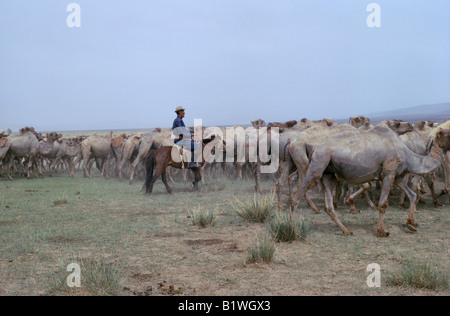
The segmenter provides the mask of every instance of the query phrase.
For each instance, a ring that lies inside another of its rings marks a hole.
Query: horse
[[[172,191],[168,183],[166,169],[169,166],[179,169],[191,169],[194,173],[194,180],[193,185],[194,191],[198,191],[198,182],[202,180],[201,170],[205,162],[203,155],[199,163],[201,167],[189,168],[189,162],[180,160],[181,161],[174,161],[172,154],[173,146],[164,146],[156,150],[151,150],[148,155],[145,162],[146,168],[146,180],[143,186],[145,193],[150,195],[152,192],[154,184],[160,175],[168,193],[172,195]],[[202,144],[202,153],[204,153],[204,147],[215,139],[214,136],[209,139],[203,139]]]

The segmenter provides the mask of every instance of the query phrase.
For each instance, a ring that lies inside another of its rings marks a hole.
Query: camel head
[[[266,122],[264,120],[260,119],[256,120],[251,122],[252,126],[256,128],[257,129],[261,128],[266,126]]]
[[[434,123],[430,121],[420,121],[414,124],[414,129],[418,131],[425,131],[435,127],[435,123]]]
[[[295,126],[297,123],[297,121],[295,120],[290,120],[292,121],[288,121],[283,124],[287,126],[287,128],[291,128]]]
[[[399,120],[388,120],[390,121],[386,121],[386,122],[390,129],[397,133],[398,135],[402,135],[412,131],[413,129],[413,125],[409,122],[407,122]]]
[[[46,135],[47,141],[53,143],[55,141],[56,141],[62,137],[62,135],[54,132],[50,133],[47,133]]]
[[[450,150],[450,129],[438,129],[440,130],[436,133],[435,140],[435,141],[438,145],[445,153]]]
[[[329,118],[325,118],[320,121],[327,127],[332,127],[337,125],[337,124],[333,119]]]
[[[362,116],[357,116],[353,117],[350,117],[349,122],[349,124],[356,128],[360,128],[360,127],[369,125],[370,123],[370,119],[366,117]]]

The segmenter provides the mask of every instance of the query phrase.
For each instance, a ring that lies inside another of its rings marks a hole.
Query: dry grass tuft
[[[435,264],[429,261],[422,262],[412,261],[405,264],[397,271],[389,275],[389,283],[395,286],[404,287],[409,287],[417,289],[444,290],[448,288],[448,273],[442,270]]]
[[[276,249],[274,241],[266,234],[262,240],[258,239],[254,244],[250,245],[249,250],[248,248],[249,253],[247,258],[246,263],[268,263],[272,261]]]
[[[293,219],[288,212],[275,212],[271,217],[267,224],[267,229],[269,233],[273,238],[277,242],[291,242],[295,240],[300,240],[304,241],[307,237],[313,231],[308,221],[303,218],[297,218]]]
[[[204,228],[208,226],[215,226],[215,225],[220,214],[221,213],[216,210],[206,209],[207,210],[197,209],[190,212],[189,213],[190,217],[191,217],[193,225],[198,225],[203,228]]]
[[[247,200],[243,201],[237,200],[231,205],[235,211],[240,217],[246,221],[252,222],[256,222],[263,223],[270,214],[276,207],[275,199],[275,195],[272,193],[267,195],[263,195],[255,194],[252,200]]]
[[[81,288],[69,288],[67,284],[67,279],[71,273],[66,271],[66,266],[62,263],[60,269],[53,277],[47,292],[48,295],[54,295],[95,296],[113,296],[119,294],[121,286],[122,273],[124,269],[122,264],[117,260],[108,264],[103,258],[91,259],[76,258],[69,261],[80,265],[81,275]]]

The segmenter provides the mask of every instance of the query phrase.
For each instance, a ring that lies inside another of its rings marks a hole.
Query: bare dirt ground
[[[207,179],[198,193],[191,192],[190,185],[179,180],[173,187],[175,193],[169,196],[159,180],[152,196],[142,195],[140,182],[132,186],[114,179],[108,181],[98,176],[85,180],[79,172],[73,180],[62,174],[55,177],[29,180],[19,177],[13,183],[0,176],[0,295],[85,295],[98,294],[88,290],[73,293],[62,291],[55,284],[58,275],[69,276],[64,267],[76,260],[96,260],[120,266],[120,289],[113,294],[121,295],[449,295],[449,290],[435,291],[396,287],[387,283],[387,275],[411,259],[430,259],[445,271],[449,271],[449,207],[447,196],[439,198],[444,207],[434,207],[427,193],[424,202],[418,205],[417,220],[420,226],[418,233],[411,233],[403,226],[406,222],[407,210],[398,208],[398,192],[394,190],[385,220],[386,228],[391,234],[390,238],[380,239],[375,236],[378,214],[368,207],[365,201],[357,202],[362,214],[350,214],[348,208],[342,205],[337,210],[341,220],[355,235],[345,237],[325,213],[315,214],[303,203],[301,213],[312,223],[313,231],[306,242],[278,243],[274,259],[270,264],[245,264],[248,247],[264,234],[266,225],[243,222],[230,205],[236,198],[242,200],[254,197],[252,180]],[[221,212],[216,226],[204,228],[193,225],[188,212],[198,209],[213,209]],[[365,282],[369,274],[366,269],[371,262],[381,265],[382,288],[369,288]],[[263,182],[266,193],[274,187],[273,180]],[[322,196],[317,193],[313,196],[319,207],[323,207]],[[441,180],[437,186],[438,193],[442,188]]]

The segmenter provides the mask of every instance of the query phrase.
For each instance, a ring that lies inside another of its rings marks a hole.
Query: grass
[[[219,178],[225,189],[216,186],[210,193],[206,184],[200,184],[201,190],[193,193],[189,183],[183,183],[178,177],[172,187],[175,193],[169,196],[161,180],[156,181],[153,196],[146,196],[140,190],[142,182],[130,185],[115,178],[108,180],[101,178],[96,169],[91,179],[85,179],[79,171],[72,180],[65,174],[29,180],[18,176],[10,183],[4,176],[0,178],[0,295],[133,295],[147,292],[157,295],[218,295],[230,296],[301,295],[449,295],[450,291],[444,287],[434,290],[420,290],[410,286],[384,286],[380,289],[368,289],[366,268],[369,263],[378,263],[384,271],[392,271],[402,262],[424,258],[439,262],[442,271],[449,271],[450,256],[446,242],[449,238],[449,206],[434,207],[430,198],[426,195],[426,204],[418,203],[417,221],[420,225],[420,231],[412,235],[403,225],[407,216],[404,209],[398,208],[398,195],[393,194],[385,218],[385,227],[392,235],[386,239],[380,239],[375,236],[378,217],[363,200],[356,202],[361,214],[349,214],[347,207],[340,205],[336,211],[341,221],[355,234],[351,237],[344,236],[326,214],[313,214],[302,200],[299,214],[294,214],[293,219],[310,223],[313,230],[306,237],[307,243],[275,243],[269,234],[264,241],[271,220],[278,214],[275,206],[265,218],[264,223],[245,221],[230,205],[231,201],[251,202],[255,199],[268,199],[270,195],[254,196],[254,181]],[[64,283],[69,273],[65,271],[68,264],[78,259],[88,266],[86,273],[99,278],[82,276],[80,290],[72,292],[57,286]],[[187,215],[192,211],[221,210],[213,229],[202,229]],[[272,256],[271,265],[243,264],[250,256],[249,246],[253,246],[254,262],[264,262]],[[320,208],[323,204],[323,196],[315,190],[310,195]],[[274,182],[269,178],[262,182],[265,193],[273,188]],[[54,207],[54,201],[63,200],[65,196],[68,203]],[[443,188],[443,180],[439,178],[437,192]],[[258,248],[252,236],[260,236]],[[163,291],[174,287],[175,292]],[[441,197],[440,202],[446,202],[446,197]],[[387,274],[382,274],[382,280],[386,280]]]
[[[272,192],[272,194],[263,195],[255,194],[253,198],[254,199],[236,200],[233,204],[232,202],[232,207],[235,211],[243,220],[251,222],[256,222],[263,223],[270,214],[276,207],[275,196]]]
[[[267,263],[271,262],[274,256],[276,249],[275,244],[271,237],[267,235],[263,235],[265,236],[261,239],[257,239],[255,243],[249,246],[248,252],[248,256],[246,262],[246,263],[250,264],[255,263]]]
[[[209,209],[204,210],[200,209],[195,209],[197,210],[190,211],[190,216],[192,220],[192,224],[194,225],[198,225],[203,228],[207,227],[208,226],[215,226],[217,220],[220,214],[217,210],[213,210]]]
[[[68,204],[67,195],[64,193],[63,193],[60,198],[54,201],[53,200],[54,207],[63,205]]]
[[[111,296],[119,294],[122,288],[121,285],[121,281],[124,268],[122,263],[117,260],[107,263],[104,258],[97,258],[85,259],[80,257],[76,257],[68,260],[68,262],[80,265],[81,287],[79,288],[74,287],[72,288],[67,285],[67,278],[70,276],[71,272],[67,272],[67,266],[61,263],[59,269],[51,279],[47,294],[56,296],[63,295],[101,296]]]
[[[430,261],[420,261],[410,261],[400,267],[397,271],[390,274],[388,280],[391,285],[401,287],[411,287],[415,289],[443,290],[448,289],[448,272],[443,270]]]
[[[288,212],[274,212],[271,217],[268,221],[266,226],[269,233],[275,241],[280,242],[291,242],[295,240],[300,240],[305,241],[308,236],[312,232],[312,228],[308,221],[304,218],[292,218]]]

